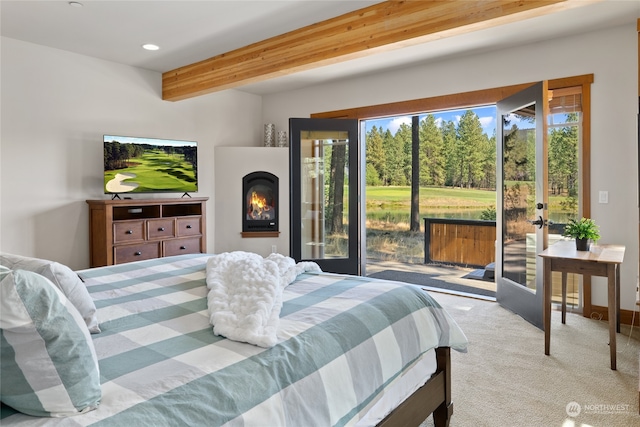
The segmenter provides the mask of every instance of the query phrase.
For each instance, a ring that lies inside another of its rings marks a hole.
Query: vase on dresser
[[[264,146],[267,147],[271,147],[275,146],[276,131],[275,130],[275,124],[265,124],[264,127]]]

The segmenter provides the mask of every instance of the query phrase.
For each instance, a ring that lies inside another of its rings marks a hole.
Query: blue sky
[[[369,132],[374,125],[379,128],[389,129],[394,136],[402,123],[411,124],[411,115],[399,116],[386,118],[366,120],[366,132]],[[496,109],[494,105],[482,107],[470,108],[479,118],[484,132],[490,137],[494,135],[496,122]],[[439,124],[443,122],[452,120],[457,125],[461,117],[469,109],[443,111],[442,112],[432,113]],[[421,119],[427,114],[421,114],[419,119]]]

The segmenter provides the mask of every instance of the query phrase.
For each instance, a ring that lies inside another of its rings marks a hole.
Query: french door
[[[297,261],[315,261],[323,271],[359,275],[361,271],[360,252],[361,233],[359,224],[359,175],[358,120],[291,118],[289,125],[291,146],[290,151],[291,194],[290,249],[292,258]]]
[[[499,208],[497,212],[496,291],[497,300],[501,305],[518,314],[542,330],[543,320],[542,260],[536,255],[548,247],[548,164],[547,119],[549,107],[547,81],[536,84],[499,102],[497,106],[497,195]]]

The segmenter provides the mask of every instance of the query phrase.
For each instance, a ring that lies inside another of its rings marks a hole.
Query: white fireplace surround
[[[285,147],[215,147],[214,153],[215,159],[215,202],[213,207],[215,214],[215,253],[219,253],[239,250],[253,252],[266,256],[272,252],[274,245],[277,252],[289,256],[289,149]],[[257,171],[267,171],[279,177],[279,237],[262,237],[242,238],[242,223],[243,201],[242,180],[245,175]]]

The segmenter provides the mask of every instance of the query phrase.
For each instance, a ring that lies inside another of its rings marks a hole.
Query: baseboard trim
[[[621,324],[631,325],[633,318],[634,326],[640,326],[640,312],[636,311],[621,309],[620,312],[620,320]],[[601,319],[602,320],[608,321],[608,307],[593,305],[591,307],[591,316],[584,316],[587,317],[602,316]]]

